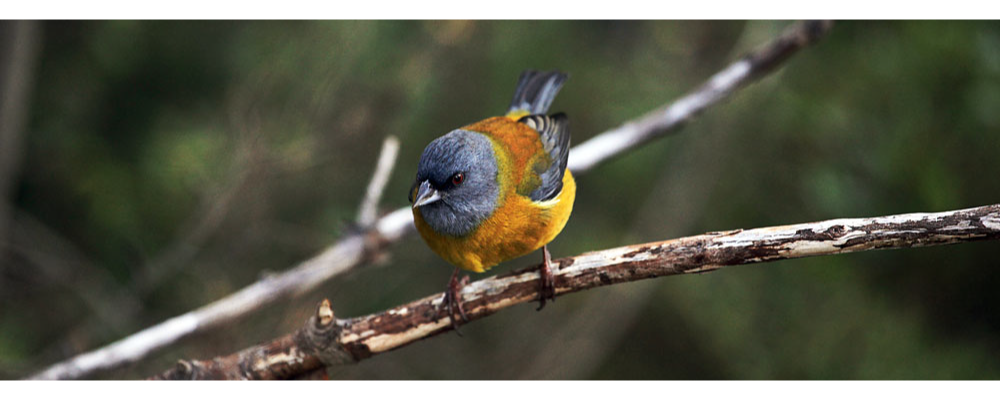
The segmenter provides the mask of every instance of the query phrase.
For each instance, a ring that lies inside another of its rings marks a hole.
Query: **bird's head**
[[[458,237],[469,234],[494,212],[498,202],[499,192],[497,160],[490,140],[482,134],[458,129],[431,142],[422,153],[415,181],[410,190],[409,198],[415,212],[420,212],[425,222],[438,233]]]

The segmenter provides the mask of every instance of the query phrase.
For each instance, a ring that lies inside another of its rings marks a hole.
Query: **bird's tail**
[[[543,71],[526,70],[521,75],[507,115],[508,117],[519,118],[526,115],[545,114],[568,76],[558,71]]]

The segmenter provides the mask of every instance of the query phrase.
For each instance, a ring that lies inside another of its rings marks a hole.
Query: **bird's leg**
[[[468,281],[468,276],[465,276],[460,283],[458,277],[459,269],[456,268],[451,277],[443,301],[446,305],[448,310],[448,314],[453,328],[458,335],[461,336],[456,319],[453,311],[457,308],[457,309],[461,318],[464,322],[468,322],[468,318],[462,306],[460,295],[459,293],[461,289]]]
[[[547,244],[543,248],[543,262],[540,268],[541,280],[541,287],[539,295],[540,306],[535,310],[540,310],[544,308],[547,298],[554,302],[555,302],[555,279],[552,268],[551,255],[547,248]]]

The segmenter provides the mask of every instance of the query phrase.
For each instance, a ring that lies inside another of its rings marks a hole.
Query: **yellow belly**
[[[418,231],[433,251],[452,264],[465,270],[477,272],[483,272],[500,263],[532,252],[551,242],[561,231],[569,219],[575,198],[575,182],[568,169],[564,174],[562,191],[555,199],[534,203],[530,198],[519,195],[512,190],[506,193],[497,210],[470,234],[460,237],[448,236],[437,233],[424,221],[418,209],[413,209],[415,224]]]

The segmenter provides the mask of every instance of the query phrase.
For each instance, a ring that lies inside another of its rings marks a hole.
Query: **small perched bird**
[[[456,267],[449,282],[445,300],[453,326],[457,328],[454,312],[456,307],[463,320],[468,320],[459,297],[458,268],[475,272],[483,272],[502,262],[543,248],[542,279],[539,310],[544,307],[546,298],[554,299],[554,279],[548,245],[563,229],[571,213],[575,197],[576,185],[567,165],[570,142],[567,117],[561,113],[546,115],[547,110],[568,76],[557,71],[543,72],[529,70],[522,73],[507,115],[490,118],[462,127],[434,140],[424,149],[409,197],[417,230],[432,250]]]

